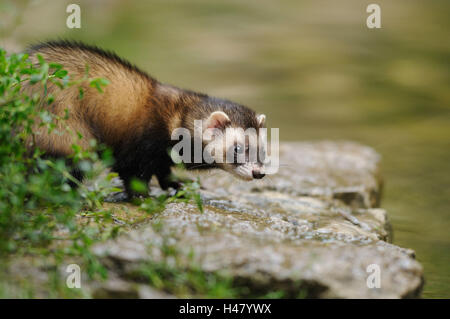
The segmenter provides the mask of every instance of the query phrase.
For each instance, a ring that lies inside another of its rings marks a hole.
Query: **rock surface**
[[[386,212],[379,208],[381,185],[379,173],[380,156],[370,148],[348,142],[319,142],[315,143],[285,143],[280,146],[280,162],[282,166],[278,174],[253,182],[242,182],[220,171],[203,174],[200,178],[203,189],[201,193],[204,205],[203,214],[191,203],[171,203],[147,224],[116,239],[95,246],[94,250],[118,280],[142,284],[136,273],[148,262],[174,264],[184,269],[196,267],[207,273],[214,273],[233,278],[233,284],[247,287],[250,295],[281,290],[286,297],[348,298],[402,298],[419,296],[423,282],[422,266],[415,260],[413,251],[390,244],[391,232]],[[367,282],[373,280],[374,269],[380,273],[380,288],[369,288]],[[167,254],[168,247],[177,251],[176,257]]]

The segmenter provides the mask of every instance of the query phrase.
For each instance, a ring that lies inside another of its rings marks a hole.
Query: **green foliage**
[[[72,81],[67,72],[60,64],[48,63],[40,56],[38,66],[32,65],[26,54],[13,54],[9,56],[0,48],[0,231],[0,255],[21,252],[26,253],[39,248],[47,247],[54,242],[62,241],[70,243],[55,250],[55,256],[60,259],[66,254],[81,256],[85,258],[90,273],[104,272],[89,252],[88,248],[93,242],[93,237],[76,219],[81,209],[101,207],[102,197],[110,191],[109,182],[112,176],[100,179],[89,189],[77,181],[70,173],[74,169],[78,169],[91,178],[97,177],[104,167],[112,162],[111,152],[91,141],[91,150],[84,150],[75,143],[72,147],[74,151],[69,165],[65,160],[48,160],[43,152],[33,146],[36,132],[32,130],[38,125],[47,129],[49,133],[59,134],[63,133],[72,134],[77,141],[83,137],[76,132],[56,132],[55,120],[65,120],[68,116],[68,111],[63,119],[58,118],[42,106],[51,105],[55,98],[47,92],[48,85],[52,84],[62,89],[77,85],[87,81],[100,91],[102,86],[108,83],[104,80],[84,78]],[[36,88],[36,93],[30,93],[22,87],[27,81]],[[71,182],[80,186],[78,190],[71,187]],[[26,143],[30,146],[27,150]]]

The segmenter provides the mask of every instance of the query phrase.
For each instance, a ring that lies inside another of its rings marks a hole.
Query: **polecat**
[[[54,102],[49,106],[41,104],[57,116],[64,117],[67,108],[69,116],[65,123],[57,122],[57,128],[62,133],[64,125],[82,135],[81,147],[88,149],[90,140],[94,139],[112,148],[115,162],[112,169],[117,172],[124,183],[127,193],[131,196],[130,181],[135,177],[148,182],[155,174],[162,189],[180,186],[170,179],[171,168],[174,164],[167,151],[177,142],[170,139],[174,129],[181,127],[189,129],[194,137],[194,120],[203,120],[205,127],[223,130],[227,128],[236,129],[231,140],[227,139],[224,152],[243,152],[236,144],[245,138],[239,129],[255,128],[257,135],[266,120],[264,115],[258,115],[248,108],[233,102],[163,84],[112,52],[78,42],[54,41],[39,44],[29,48],[28,53],[33,64],[38,64],[37,53],[47,61],[62,64],[73,80],[83,78],[87,64],[89,68],[89,78],[103,77],[110,81],[102,94],[85,83],[80,84],[84,91],[84,97],[79,99],[79,87],[71,87],[62,91],[52,83],[48,84],[47,93],[54,95]],[[49,134],[46,128],[35,125],[35,146],[52,156],[68,158],[72,152],[73,137],[69,134]],[[247,160],[243,163],[185,163],[186,168],[221,168],[243,179],[249,180],[264,177],[263,165],[260,160],[252,161]],[[81,172],[77,171],[75,177],[82,179]],[[207,144],[203,139],[201,144]]]

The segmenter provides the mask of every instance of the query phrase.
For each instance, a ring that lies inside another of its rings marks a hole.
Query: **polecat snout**
[[[220,168],[246,180],[262,178],[264,174],[264,167],[260,155],[252,159],[249,155],[256,146],[250,140],[258,140],[260,129],[264,126],[265,118],[246,107],[232,102],[185,90],[161,83],[128,62],[111,52],[77,42],[57,41],[39,44],[31,47],[28,52],[33,63],[38,64],[37,53],[47,61],[62,64],[72,79],[81,79],[88,64],[90,78],[102,77],[110,81],[101,94],[86,83],[80,84],[84,91],[84,97],[79,99],[79,87],[71,87],[61,92],[53,83],[48,83],[47,94],[54,95],[54,102],[49,107],[43,103],[39,107],[46,107],[54,114],[63,118],[67,109],[69,114],[68,119],[63,122],[56,122],[56,129],[61,133],[66,126],[83,136],[81,142],[73,140],[71,134],[51,134],[36,121],[33,147],[38,147],[51,156],[69,158],[72,152],[71,145],[75,142],[88,149],[90,140],[94,139],[112,148],[115,161],[113,168],[124,182],[127,192],[131,195],[130,180],[135,177],[148,182],[154,174],[163,189],[179,186],[170,179],[171,167],[175,164],[167,151],[178,143],[170,137],[176,128],[186,128],[191,134],[191,161],[184,162],[187,169],[197,169]],[[213,130],[210,138],[201,137],[202,153],[214,161],[195,160],[194,144],[199,142],[195,135],[195,120],[202,120],[202,130]],[[241,157],[241,161],[226,161],[230,158]],[[74,172],[78,178],[82,178],[81,172]],[[24,89],[34,89],[29,83]],[[248,129],[252,129],[249,134],[243,134]]]

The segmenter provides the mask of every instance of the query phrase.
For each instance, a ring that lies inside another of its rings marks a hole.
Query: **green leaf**
[[[49,94],[47,100],[47,104],[49,105],[53,103],[55,99],[53,95]]]
[[[41,54],[37,54],[37,56],[39,63],[41,66],[45,64],[45,61]]]
[[[55,77],[63,79],[61,78],[63,78],[68,75],[68,71],[64,70],[59,70],[54,73]]]
[[[57,63],[49,63],[50,68],[55,68],[53,69],[59,70],[63,68],[63,66],[61,64]]]
[[[95,88],[101,93],[103,93],[102,86],[105,86],[109,84],[110,83],[107,79],[102,78],[98,78],[91,80],[89,84],[91,85],[90,86]]]
[[[140,180],[134,178],[134,179],[131,180],[130,186],[132,190],[136,192],[141,194],[145,194],[148,190],[148,188],[146,184]]]
[[[84,91],[82,87],[79,87],[79,98],[80,100],[83,99],[84,95]]]
[[[205,212],[204,211],[203,207],[203,203],[201,197],[199,193],[195,193],[194,196],[194,200],[201,213]]]

